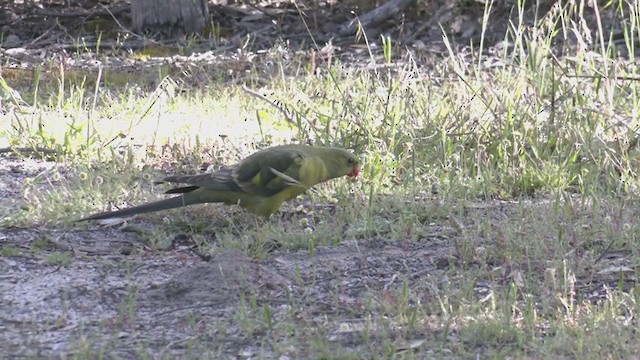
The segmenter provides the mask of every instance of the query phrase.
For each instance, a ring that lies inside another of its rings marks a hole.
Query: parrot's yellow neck
[[[310,188],[319,183],[330,179],[328,170],[324,161],[320,157],[316,156],[311,156],[304,161],[301,165],[299,172],[299,179],[306,189]]]

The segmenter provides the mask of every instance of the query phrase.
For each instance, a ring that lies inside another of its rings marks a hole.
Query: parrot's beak
[[[358,167],[353,167],[352,171],[349,175],[350,177],[355,178],[359,175],[360,171],[360,168]]]

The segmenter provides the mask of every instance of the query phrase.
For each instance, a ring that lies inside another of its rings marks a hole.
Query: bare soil
[[[97,226],[88,230],[48,228],[0,228],[0,248],[20,248],[16,256],[0,256],[0,302],[3,308],[0,323],[2,356],[9,358],[27,357],[46,358],[81,354],[85,346],[88,354],[104,354],[111,358],[135,358],[146,352],[154,358],[201,355],[250,358],[257,353],[270,358],[286,344],[270,343],[275,339],[287,338],[261,330],[248,337],[247,330],[238,326],[240,313],[252,303],[272,308],[275,323],[281,318],[302,330],[315,326],[324,328],[331,340],[347,345],[351,342],[349,332],[340,329],[340,319],[361,319],[366,310],[366,302],[371,293],[397,292],[406,278],[413,291],[427,291],[425,279],[442,271],[435,264],[450,257],[454,250],[446,237],[434,235],[423,241],[413,243],[380,239],[346,241],[335,247],[319,247],[312,256],[307,250],[289,252],[276,250],[267,261],[252,259],[240,250],[224,251],[207,260],[198,255],[189,244],[178,245],[168,252],[141,251],[134,235],[115,228]],[[2,157],[0,161],[1,184],[11,184],[1,190],[4,199],[20,203],[19,182],[49,167],[48,163]],[[52,264],[48,257],[53,253],[67,253],[72,258],[68,264]],[[289,356],[303,358],[311,355],[306,347],[299,344],[288,351]]]

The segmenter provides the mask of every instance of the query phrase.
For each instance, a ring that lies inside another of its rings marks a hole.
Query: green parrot
[[[129,217],[134,215],[203,203],[215,203],[236,204],[255,214],[269,218],[271,214],[278,210],[282,203],[299,195],[315,185],[331,179],[343,176],[356,177],[360,171],[360,161],[354,154],[344,149],[329,147],[317,147],[302,145],[282,145],[258,151],[236,164],[224,167],[212,173],[199,175],[169,176],[158,183],[183,183],[189,185],[168,190],[165,194],[182,194],[175,197],[111,212],[98,213],[79,220],[80,221]]]

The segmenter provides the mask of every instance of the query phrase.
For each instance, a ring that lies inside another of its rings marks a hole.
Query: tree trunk
[[[131,0],[131,9],[133,20],[133,25],[137,32],[143,32],[160,33],[171,37],[184,34],[201,32],[208,24],[210,20],[207,4],[207,0]]]

